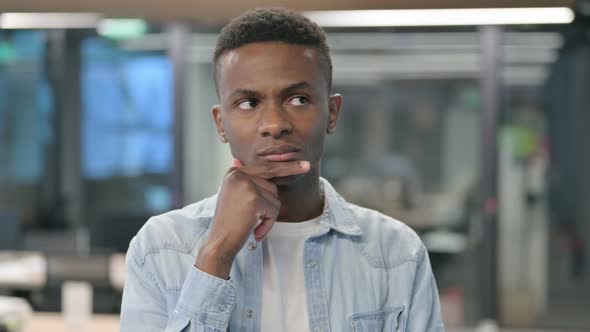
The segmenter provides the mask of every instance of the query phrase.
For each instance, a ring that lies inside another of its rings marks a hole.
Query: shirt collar
[[[324,209],[323,216],[321,223],[340,233],[353,236],[357,236],[362,235],[362,231],[356,222],[353,214],[347,202],[341,197],[327,180],[323,178],[320,178],[320,186],[324,194]]]

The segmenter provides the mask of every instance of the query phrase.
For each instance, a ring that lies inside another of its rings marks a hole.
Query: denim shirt
[[[437,289],[426,250],[416,233],[404,224],[378,212],[347,203],[325,179],[319,179],[326,199],[318,233],[308,238],[304,246],[304,274],[310,331],[334,332],[355,331],[444,331],[441,316]],[[126,257],[127,275],[122,304],[121,331],[165,331],[169,332],[204,331],[259,331],[263,280],[263,255],[261,246],[252,235],[234,260],[229,280],[221,279],[194,268],[195,257],[208,232],[216,206],[216,195],[192,205],[151,218],[132,240]]]

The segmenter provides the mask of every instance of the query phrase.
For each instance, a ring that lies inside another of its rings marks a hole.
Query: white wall
[[[186,87],[186,104],[184,130],[185,139],[184,144],[184,185],[185,189],[184,204],[193,203],[216,193],[227,170],[231,164],[231,156],[228,145],[220,142],[211,113],[211,107],[218,102],[214,86],[211,65],[202,63],[189,63],[188,67]]]

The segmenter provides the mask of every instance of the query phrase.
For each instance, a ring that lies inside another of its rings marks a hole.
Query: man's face
[[[312,171],[307,174],[319,174],[318,168],[323,151],[325,136],[329,126],[334,127],[341,107],[341,99],[339,95],[329,96],[327,84],[319,63],[318,52],[316,48],[277,42],[265,42],[248,44],[223,54],[219,60],[218,89],[220,104],[213,107],[213,114],[219,133],[227,136],[233,156],[241,160],[244,165],[269,162],[281,162],[295,160],[306,160],[310,162]],[[290,184],[299,178],[295,177],[275,179],[276,184]]]

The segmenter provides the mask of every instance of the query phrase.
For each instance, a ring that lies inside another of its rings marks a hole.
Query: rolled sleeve
[[[136,243],[132,242],[127,255],[127,278],[123,294],[121,317],[121,332],[149,331],[184,332],[190,331],[203,332],[216,332],[227,331],[230,316],[236,302],[236,291],[232,282],[218,278],[192,267],[186,275],[179,297],[173,312],[168,312],[166,304],[166,297],[158,285],[158,280],[152,273],[136,250]]]
[[[223,330],[226,330],[229,323],[230,316],[236,302],[236,291],[234,286],[231,281],[226,280],[213,276],[193,267],[186,276],[176,308],[177,312],[192,320],[199,322],[206,325],[214,326]]]

